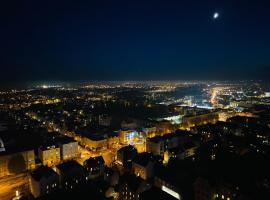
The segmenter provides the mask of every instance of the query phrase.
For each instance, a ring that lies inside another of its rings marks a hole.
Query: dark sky
[[[60,1],[35,0],[17,1],[9,0],[0,2],[0,43],[1,57],[0,61],[1,71],[0,75],[1,83],[46,80],[152,80],[211,79],[267,79],[270,73],[270,0],[226,0],[222,1],[192,0],[155,0],[151,1],[130,0],[120,1],[116,0]],[[214,21],[213,16],[214,12],[219,12],[220,17]]]

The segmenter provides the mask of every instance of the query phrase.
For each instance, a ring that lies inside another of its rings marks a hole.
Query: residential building
[[[73,160],[71,160],[66,162],[65,162],[56,166],[56,171],[59,175],[60,177],[60,184],[62,188],[67,189],[72,189],[74,188],[81,183],[84,183],[87,179],[87,173],[83,166]]]
[[[31,173],[30,180],[30,184],[31,192],[35,198],[42,196],[47,195],[55,191],[59,188],[59,176],[52,168],[45,166],[40,166],[40,167],[36,169]]]
[[[154,161],[153,154],[144,152],[137,155],[132,161],[132,170],[135,175],[140,177],[145,180],[147,180],[153,176]]]
[[[61,156],[61,159],[64,161],[76,158],[79,156],[78,146],[78,142],[73,139],[69,137],[61,137],[57,139],[58,144],[59,144]]]
[[[131,145],[123,147],[117,151],[117,154],[116,163],[123,167],[125,169],[131,168],[132,160],[137,154],[137,150],[132,146]]]
[[[102,176],[104,173],[104,162],[105,164],[103,157],[101,156],[97,156],[99,157],[92,157],[88,159],[85,161],[84,162],[84,166],[86,169],[88,173],[88,178],[91,179],[97,178]]]
[[[61,159],[60,148],[54,145],[50,145],[52,146],[43,146],[38,149],[38,153],[39,159],[40,159],[42,164],[46,166],[54,166],[60,163],[61,161]]]
[[[17,174],[23,172],[27,170],[31,170],[35,168],[35,157],[34,150],[23,150],[17,151],[17,149],[14,149],[14,151],[9,151],[1,152],[0,155],[0,177],[8,175]]]

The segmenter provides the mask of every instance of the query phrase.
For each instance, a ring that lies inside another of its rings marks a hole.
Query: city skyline
[[[0,190],[0,200],[78,200],[82,199],[99,200],[270,200],[270,195],[270,14],[270,0],[117,0],[60,0],[35,1],[8,0],[0,2]]]
[[[81,199],[86,197],[103,200],[110,198],[116,200],[147,200],[151,199],[164,200],[212,200],[269,199],[269,193],[270,117],[270,86],[261,81],[221,81],[217,82],[201,81],[162,81],[120,82],[116,81],[79,84],[41,83],[27,88],[7,90],[0,90],[0,200],[35,199],[53,200],[66,199]]]

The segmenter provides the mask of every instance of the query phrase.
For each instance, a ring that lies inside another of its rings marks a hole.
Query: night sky
[[[177,80],[190,79],[194,80],[203,79],[266,79],[270,77],[270,0],[226,0],[222,1],[192,0],[157,0],[149,1],[131,0],[119,1],[115,0],[63,1],[21,0],[15,1],[9,0],[0,2],[0,47],[1,84],[12,82],[57,80],[62,81],[87,80]],[[216,11],[220,16],[215,20],[213,16]]]

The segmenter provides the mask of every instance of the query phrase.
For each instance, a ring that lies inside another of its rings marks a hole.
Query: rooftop
[[[145,152],[143,153],[141,153],[136,156],[135,157],[133,160],[133,162],[140,165],[145,167],[145,165],[146,167],[151,160],[152,162],[154,158],[153,154]]]
[[[104,164],[104,160],[102,156],[97,156],[99,157],[92,157],[88,159],[84,162],[84,165],[90,166],[94,166],[102,164],[103,165]]]
[[[45,166],[41,166],[35,170],[31,173],[31,175],[36,181],[40,181],[42,178],[46,178],[46,179],[52,176],[57,176],[57,174],[52,168]]]
[[[71,160],[72,161],[68,161],[63,163],[56,166],[60,171],[64,172],[64,173],[69,171],[73,169],[77,169],[75,168],[82,170],[84,170],[83,166],[78,163],[78,162]]]

